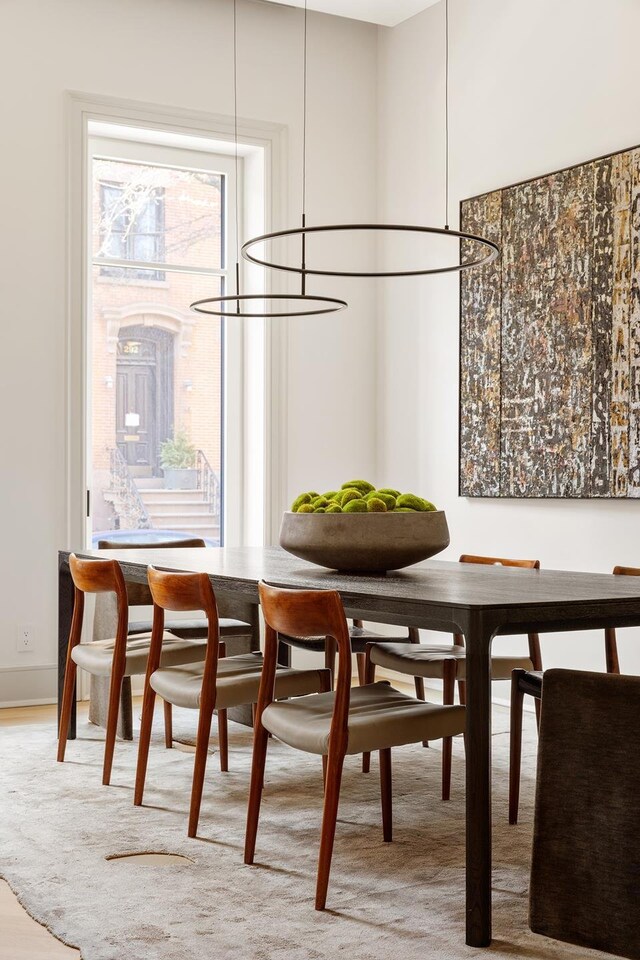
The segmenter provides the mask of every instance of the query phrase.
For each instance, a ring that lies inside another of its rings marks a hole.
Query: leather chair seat
[[[457,679],[466,679],[466,648],[458,645],[394,644],[378,643],[371,649],[371,661],[378,666],[404,674],[426,678],[443,679],[443,658],[454,658],[458,661],[457,668]],[[532,672],[533,666],[530,657],[493,656],[491,662],[492,680],[510,680],[513,669],[523,669]]]
[[[189,639],[203,638],[207,636],[208,624],[206,618],[195,618],[178,620],[165,619],[165,629],[176,636]],[[220,618],[219,623],[221,639],[240,636],[252,636],[252,630],[250,625],[242,621],[229,618]],[[130,622],[128,631],[130,635],[150,632],[152,628],[152,620]]]
[[[112,663],[115,639],[105,639],[77,645],[73,650],[71,656],[77,665],[92,675],[107,677],[111,675]],[[206,640],[190,640],[180,639],[166,631],[163,637],[162,664],[167,666],[179,663],[201,663],[204,659],[206,651]],[[125,676],[144,675],[146,671],[148,655],[150,647],[151,633],[128,637],[125,667]]]
[[[389,636],[380,634],[366,628],[351,626],[349,630],[352,653],[365,653],[367,643],[372,642],[377,643],[383,641],[394,644],[407,642],[407,634],[405,633],[398,637]],[[287,644],[298,648],[311,650],[315,652],[325,651],[325,638],[321,637],[305,639],[281,635],[280,639]]]
[[[465,731],[465,707],[427,703],[404,694],[383,681],[351,689],[347,754],[355,754],[389,748],[405,744],[454,736]],[[266,707],[262,715],[263,724],[275,737],[293,747],[311,753],[322,755],[327,753],[335,696],[335,691],[282,702],[273,702]]]
[[[216,686],[216,709],[223,709],[257,702],[263,662],[262,655],[256,652],[218,659]],[[198,709],[200,705],[204,665],[193,663],[156,670],[150,678],[151,685],[158,695],[178,707]],[[275,696],[279,698],[300,696],[317,693],[322,687],[321,670],[298,670],[285,667],[277,667]]]

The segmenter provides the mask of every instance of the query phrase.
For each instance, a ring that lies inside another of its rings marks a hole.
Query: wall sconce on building
[[[113,376],[109,375],[105,377],[105,385],[107,389],[113,389],[114,382],[112,377]]]
[[[185,380],[183,385],[185,390],[189,392],[191,392],[193,388],[192,380],[188,379],[186,380]]]

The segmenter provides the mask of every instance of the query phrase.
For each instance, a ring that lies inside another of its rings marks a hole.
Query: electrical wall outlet
[[[19,652],[33,652],[35,649],[35,628],[31,625],[25,625],[18,628],[16,634],[16,650]]]

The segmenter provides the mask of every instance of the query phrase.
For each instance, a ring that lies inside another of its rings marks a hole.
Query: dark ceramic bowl
[[[450,545],[449,533],[444,510],[415,513],[355,513],[317,514],[284,512],[280,535],[280,545],[288,552],[300,558],[331,569],[358,572],[383,572],[404,568],[436,555]]]

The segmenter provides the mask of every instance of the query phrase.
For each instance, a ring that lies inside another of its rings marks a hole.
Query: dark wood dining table
[[[145,582],[149,563],[165,569],[206,572],[227,616],[251,616],[257,645],[258,582],[262,579],[277,586],[338,590],[349,617],[465,635],[467,650],[466,815],[466,943],[473,947],[489,946],[492,937],[491,912],[492,827],[491,820],[491,720],[490,655],[492,640],[497,635],[572,631],[640,625],[640,578],[553,570],[536,570],[430,561],[386,575],[358,575],[326,570],[291,556],[279,548],[256,548],[164,549],[155,551],[151,547],[138,550],[114,551],[77,551],[78,555],[118,559],[126,581]],[[59,552],[59,683],[61,692],[73,602],[73,590],[68,563],[69,551]],[[71,729],[75,736],[75,717]]]

